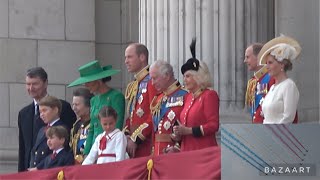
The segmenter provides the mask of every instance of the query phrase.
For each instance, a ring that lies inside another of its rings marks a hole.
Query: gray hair
[[[90,92],[88,89],[84,88],[77,88],[79,89],[75,89],[73,92],[73,96],[78,96],[83,98],[83,102],[85,106],[90,108],[90,101],[91,99],[94,95],[91,93]]]
[[[189,70],[191,74],[192,74],[194,79],[200,87],[200,88],[205,89],[209,87],[212,87],[211,78],[210,73],[208,67],[205,62],[201,61],[199,61],[200,65],[198,71],[193,70]]]
[[[162,60],[158,60],[154,62],[153,62],[151,66],[150,65],[150,70],[154,68],[158,68],[157,69],[161,76],[167,75],[171,77],[174,77],[173,67],[166,61]]]
[[[45,70],[41,67],[34,67],[29,69],[28,68],[26,76],[30,78],[37,78],[37,77],[41,79],[44,83],[45,82],[48,80],[48,76]]]

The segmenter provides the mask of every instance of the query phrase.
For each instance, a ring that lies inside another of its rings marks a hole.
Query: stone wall
[[[77,67],[95,58],[95,1],[88,0],[0,0],[0,99],[1,103],[0,108],[0,157],[1,167],[6,166],[5,171],[1,168],[0,172],[12,172],[18,168],[8,168],[7,166],[17,161],[18,140],[17,117],[20,109],[33,101],[27,94],[24,86],[25,79],[25,74],[28,69],[35,66],[41,66],[47,71],[49,78],[49,86],[48,93],[63,99],[71,100],[72,89],[67,89],[66,85],[73,80],[78,77]]]
[[[320,58],[319,53],[320,49],[319,44],[319,0],[309,0],[308,3],[297,0],[277,0],[275,14],[276,16],[275,31],[278,36],[282,33],[295,38],[298,40],[302,48],[302,52],[299,60],[293,63],[293,70],[289,74],[290,78],[294,79],[300,92],[300,97],[298,111],[299,118],[304,122],[310,123],[311,122],[319,121],[319,60]]]

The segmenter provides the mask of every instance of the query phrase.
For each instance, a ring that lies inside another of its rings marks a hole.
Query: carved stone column
[[[139,33],[140,42],[145,44],[150,50],[150,61],[152,62],[158,59],[163,59],[169,61],[174,67],[176,77],[182,80],[182,76],[180,73],[180,67],[187,59],[191,57],[189,46],[193,37],[197,37],[196,54],[197,58],[204,61],[208,64],[215,90],[219,93],[220,103],[221,122],[225,123],[230,122],[250,122],[247,111],[244,107],[244,98],[246,85],[248,78],[253,75],[247,71],[243,63],[245,47],[256,41],[265,42],[274,36],[273,13],[274,15],[273,1],[255,0],[169,0],[140,0],[140,29]]]

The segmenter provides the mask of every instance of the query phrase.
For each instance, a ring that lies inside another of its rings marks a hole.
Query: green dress
[[[101,133],[103,132],[103,130],[99,120],[98,117],[99,110],[104,106],[110,106],[115,109],[118,115],[116,126],[116,128],[122,130],[123,126],[124,117],[125,105],[125,99],[123,94],[119,91],[114,89],[110,89],[109,91],[103,94],[96,95],[90,99],[91,106],[90,113],[91,122],[90,120],[90,127],[86,141],[84,152],[85,155],[89,154],[91,148],[94,142],[96,137]]]

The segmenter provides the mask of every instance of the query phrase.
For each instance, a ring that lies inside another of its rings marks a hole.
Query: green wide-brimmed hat
[[[93,61],[88,63],[80,67],[78,70],[80,74],[80,77],[68,85],[68,87],[70,87],[80,85],[89,82],[101,79],[107,77],[111,76],[120,72],[120,70],[118,70],[112,69],[112,67],[111,65],[103,67],[101,67],[100,63],[96,60]]]

